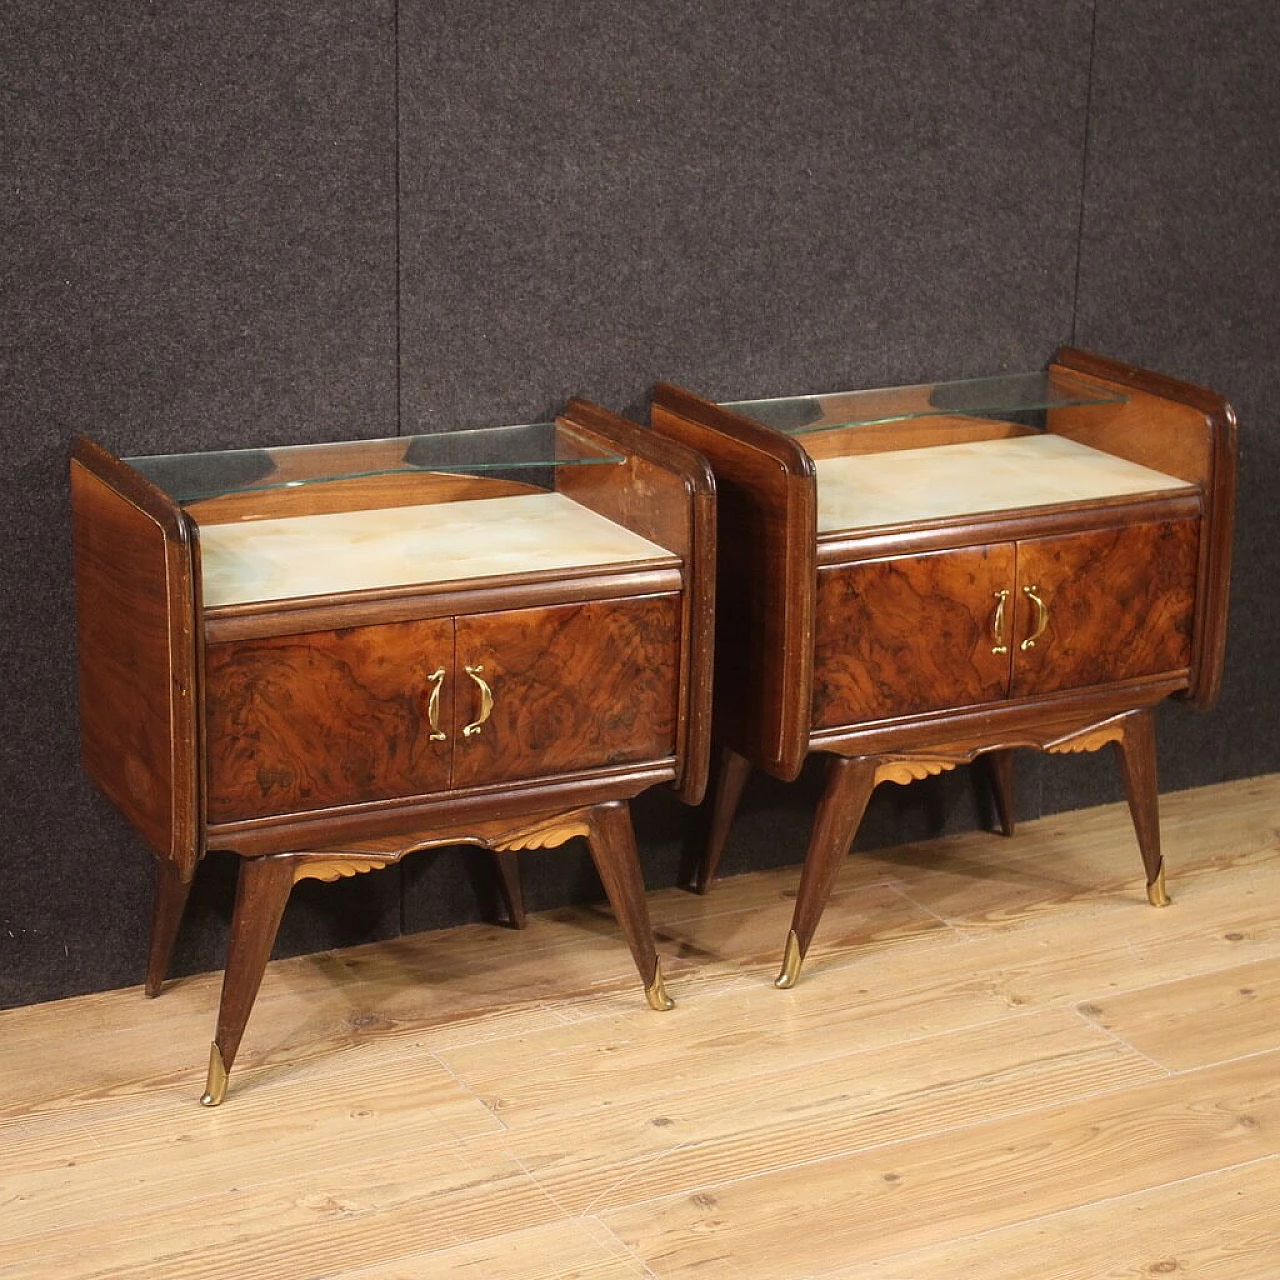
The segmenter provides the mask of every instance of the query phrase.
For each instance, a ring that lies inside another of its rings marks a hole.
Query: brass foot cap
[[[798,978],[803,959],[796,933],[793,929],[788,935],[785,947],[782,968],[774,983],[775,987],[779,989],[789,989],[794,986]]]
[[[666,1011],[674,1008],[674,1002],[669,996],[666,991],[662,974],[660,969],[655,969],[655,974],[652,982],[646,989],[646,999],[651,1008],[657,1011]]]
[[[221,1105],[227,1092],[228,1072],[216,1042],[211,1045],[206,1089],[200,1100],[202,1105],[210,1107]]]
[[[1155,879],[1147,885],[1147,894],[1150,904],[1155,907],[1164,907],[1170,905],[1171,900],[1166,892],[1164,870],[1163,865]]]

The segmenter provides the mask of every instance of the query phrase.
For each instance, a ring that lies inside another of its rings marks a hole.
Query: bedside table
[[[670,1008],[654,948],[627,802],[647,787],[670,781],[687,803],[701,799],[707,773],[715,532],[713,479],[701,457],[581,400],[551,424],[389,439],[121,460],[82,437],[71,460],[83,762],[89,774],[147,841],[156,857],[157,877],[146,992],[159,992],[196,865],[207,849],[230,850],[242,859],[204,1103],[220,1103],[292,885],[306,878],[333,880],[391,865],[413,851],[462,842],[493,850],[512,923],[525,919],[514,854],[584,836],[653,1008]]]
[[[1224,652],[1235,479],[1236,425],[1230,405],[1211,392],[1074,349],[1063,349],[1045,373],[967,382],[717,405],[671,385],[657,387],[650,410],[653,431],[699,451],[711,461],[718,488],[720,547],[714,729],[722,750],[709,842],[697,878],[701,892],[711,885],[750,768],[792,780],[811,751],[828,755],[827,771],[777,986],[792,986],[874,787],[882,781],[905,783],[989,754],[1003,830],[1013,833],[1012,750],[1024,746],[1051,752],[1092,751],[1111,743],[1119,759],[1153,905],[1167,903],[1159,839],[1153,707],[1171,694],[1207,708],[1217,695]]]

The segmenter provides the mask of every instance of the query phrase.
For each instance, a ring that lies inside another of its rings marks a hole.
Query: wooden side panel
[[[1010,675],[1009,639],[1014,624],[1011,594],[1000,609],[1000,592],[1011,592],[1014,574],[1013,544],[998,544],[820,569],[818,576],[813,714],[814,728],[818,730],[996,700],[1007,695]]]
[[[194,596],[189,538],[181,512],[144,480],[91,441],[77,441],[71,465],[77,648],[83,761],[87,772],[128,818],[158,854],[175,862],[183,880],[190,878],[199,855]]]
[[[713,678],[716,548],[715,481],[707,459],[680,443],[641,428],[587,401],[572,399],[560,421],[570,424],[576,433],[627,453],[628,461],[623,467],[591,466],[562,469],[558,489],[579,502],[682,556],[685,589],[681,623],[680,709],[677,739],[677,794],[688,804],[699,804],[705,792],[709,772]]]
[[[706,456],[715,474],[717,499],[717,543],[715,716],[718,738],[760,768],[784,779],[796,776],[807,753],[813,670],[813,616],[816,579],[816,485],[812,461],[794,440],[741,418],[687,392],[664,384],[656,387],[651,408],[651,427]]]
[[[455,748],[454,787],[459,788],[559,774],[603,766],[670,758],[675,754],[680,643],[680,595],[561,605],[458,618],[457,622],[455,700],[451,737]],[[483,708],[482,680],[492,692],[492,711],[477,733],[466,735],[465,725],[480,718]],[[465,671],[475,667],[477,680]]]
[[[1024,696],[1186,670],[1191,662],[1200,521],[1191,519],[1154,522],[1072,535],[1025,540],[1019,543],[1015,625],[1014,696]],[[1040,622],[1046,623],[1030,649],[1020,645],[1040,630]],[[1043,601],[1044,613],[1027,592]]]
[[[452,716],[453,620],[433,619],[210,644],[206,653],[209,821],[226,822],[415,795],[448,788],[451,741],[430,739],[430,690],[440,684],[439,723],[447,734]]]
[[[1066,430],[1078,439],[1202,484],[1204,499],[1191,679],[1188,696],[1202,710],[1213,706],[1220,689],[1225,653],[1237,472],[1237,422],[1233,407],[1216,392],[1076,349],[1066,348],[1057,352],[1056,365],[1099,379],[1129,394],[1132,402],[1114,418],[1117,429],[1096,437],[1082,433],[1067,420],[1051,419],[1052,430]]]

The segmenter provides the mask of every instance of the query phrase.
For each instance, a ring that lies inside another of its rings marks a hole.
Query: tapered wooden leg
[[[499,879],[499,889],[510,921],[513,927],[521,930],[527,926],[527,915],[524,899],[518,857],[515,851],[494,850],[493,855]]]
[[[644,983],[649,1005],[658,1010],[670,1009],[674,1004],[665,990],[656,952],[645,895],[645,890],[628,807],[623,801],[598,805],[590,811],[589,849],[605,891]]]
[[[294,880],[296,859],[288,855],[245,859],[240,868],[215,1038],[211,1049],[208,1082],[201,1102],[209,1107],[220,1104],[225,1095],[228,1077],[259,988]]]
[[[846,758],[833,756],[828,764],[825,785],[804,863],[782,968],[774,985],[785,989],[795,985],[804,958],[834,884],[840,865],[848,852],[875,785],[877,761],[873,758]]]
[[[712,803],[711,821],[707,844],[698,872],[695,887],[699,895],[708,892],[715,878],[734,818],[752,767],[747,759],[725,747],[722,752]]]
[[[156,858],[156,864],[150,942],[144,991],[147,997],[156,997],[162,987],[183,913],[190,893],[191,880],[184,882],[174,864],[166,858]]]
[[[996,807],[996,811],[1002,834],[1009,838],[1014,835],[1016,821],[1014,778],[1014,751],[1009,748],[988,753],[982,758],[986,761]]]
[[[1163,861],[1160,844],[1156,750],[1153,713],[1149,709],[1132,712],[1125,717],[1123,737],[1114,745],[1145,870],[1148,898],[1153,906],[1166,906],[1170,901],[1165,889]]]

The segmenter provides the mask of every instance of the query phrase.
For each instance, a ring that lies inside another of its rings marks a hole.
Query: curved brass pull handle
[[[1049,613],[1048,608],[1043,599],[1037,594],[1039,588],[1034,584],[1022,588],[1024,595],[1036,606],[1037,614],[1034,629],[1028,637],[1021,642],[1020,649],[1025,651],[1034,647],[1036,640],[1042,636],[1049,623]]]
[[[446,672],[444,668],[438,668],[427,677],[431,685],[427,712],[430,729],[429,741],[446,741],[447,735],[440,729],[440,703],[441,691]]]
[[[1008,653],[1007,637],[1005,633],[1005,617],[1006,603],[1010,594],[1009,590],[1001,590],[994,593],[997,603],[992,622],[992,636],[996,643],[993,646],[991,652],[998,655]]]
[[[476,719],[463,727],[463,737],[471,737],[479,734],[484,724],[490,717],[494,703],[492,690],[482,676],[483,665],[468,666],[463,667],[466,673],[478,687],[481,700],[479,713]]]

